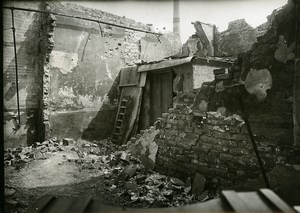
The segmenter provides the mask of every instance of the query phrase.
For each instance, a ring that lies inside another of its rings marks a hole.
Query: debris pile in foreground
[[[106,189],[113,194],[117,194],[126,206],[137,207],[174,207],[210,199],[217,195],[204,189],[205,180],[204,176],[200,186],[200,191],[195,192],[195,187],[192,190],[191,180],[187,181],[186,183],[175,177],[169,177],[158,173],[152,170],[152,164],[155,159],[155,155],[150,158],[152,152],[156,154],[157,148],[152,140],[149,140],[149,144],[146,144],[145,137],[133,144],[129,144],[126,146],[118,147],[109,140],[105,140],[92,143],[87,141],[79,140],[75,140],[68,138],[59,141],[56,137],[41,143],[38,142],[31,146],[27,147],[21,147],[5,150],[5,165],[14,167],[16,170],[20,169],[30,161],[47,159],[52,154],[56,152],[76,152],[79,158],[65,159],[70,163],[75,163],[81,170],[90,171],[88,170],[99,171],[99,176],[104,177]],[[137,155],[137,146],[149,151],[150,155],[145,156],[145,154]],[[157,134],[154,130],[150,130],[147,137],[152,138]],[[149,169],[149,160],[145,162],[145,158],[153,159]],[[195,179],[193,185],[195,186]],[[9,192],[6,194],[9,196]]]

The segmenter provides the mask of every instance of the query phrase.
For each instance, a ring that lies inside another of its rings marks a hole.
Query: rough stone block
[[[203,133],[203,129],[198,127],[194,127],[194,133],[197,134],[202,135]]]
[[[175,141],[176,143],[180,143],[182,138],[180,137],[175,137]]]
[[[162,113],[162,118],[168,118],[169,114],[170,113]]]
[[[192,147],[191,145],[191,152],[192,150],[195,154],[199,155],[200,154],[207,154],[207,151],[202,149],[201,147],[193,145]]]
[[[231,154],[227,154],[221,153],[220,156],[220,160],[223,161],[227,162],[228,161],[233,161],[234,159],[234,158]]]
[[[178,126],[181,127],[185,125],[185,122],[181,120],[178,121]]]
[[[182,155],[177,154],[176,156],[176,160],[178,160],[178,161],[187,163],[191,162],[191,159],[188,157],[190,156]]]
[[[74,140],[71,138],[64,138],[63,141],[63,145],[65,146],[69,146],[74,144]]]
[[[185,128],[185,132],[190,133],[192,133],[194,129],[193,127],[186,126]]]
[[[224,73],[226,72],[225,68],[220,68],[222,69],[214,69],[213,71],[214,75],[226,74]]]
[[[225,80],[233,78],[232,77],[232,73],[227,73],[225,74],[220,74],[215,76],[215,79],[218,80]]]
[[[176,146],[185,150],[191,150],[192,145],[187,143],[178,143],[180,144],[176,144]]]
[[[245,149],[239,148],[230,148],[229,150],[229,154],[230,153],[234,155],[244,155],[249,153],[249,151]]]
[[[202,194],[201,193],[203,192],[205,185],[205,183],[206,181],[204,176],[198,173],[196,173],[193,183],[192,188],[192,193],[197,196]]]
[[[209,155],[211,155],[215,157],[216,158],[217,158],[221,155],[219,154],[224,152],[222,150],[222,152],[214,150],[211,150],[209,153]]]
[[[181,140],[183,144],[186,144],[195,146],[196,145],[198,140],[196,139],[188,139],[184,138]]]
[[[203,144],[202,142],[201,147],[202,149],[208,151],[212,149],[213,147],[213,145],[211,144]]]
[[[199,138],[199,135],[192,133],[186,133],[185,137],[183,138],[190,140],[195,140]]]
[[[172,128],[172,125],[169,123],[166,124],[166,129],[168,129]]]

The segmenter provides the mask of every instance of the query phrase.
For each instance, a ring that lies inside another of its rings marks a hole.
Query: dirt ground
[[[93,143],[85,141],[76,141],[70,140],[66,145],[61,141],[55,139],[30,147],[25,147],[5,150],[5,190],[6,212],[11,213],[22,213],[39,198],[45,195],[66,196],[91,196],[104,204],[115,206],[140,207],[140,208],[178,206],[190,203],[197,202],[190,193],[191,187],[187,187],[179,180],[174,179],[146,170],[138,163],[131,163],[137,160],[130,156],[124,156],[124,152],[118,152],[115,147],[106,141],[98,143]],[[206,191],[201,198],[203,201],[213,196]],[[125,158],[121,160],[121,155]]]
[[[75,141],[71,139],[65,140],[58,140],[54,138],[42,143],[38,143],[30,147],[20,147],[12,149],[6,149],[4,154],[5,160],[5,200],[7,213],[22,213],[39,198],[45,195],[64,196],[70,197],[81,196],[90,196],[104,204],[114,206],[120,206],[144,208],[161,207],[174,207],[208,200],[219,196],[217,192],[208,190],[204,186],[204,182],[197,186],[201,188],[199,195],[195,196],[192,191],[191,186],[174,177],[169,177],[162,175],[144,167],[141,161],[113,144],[109,141],[100,141],[93,143],[81,140]],[[276,166],[268,175],[273,189],[282,198],[291,205],[299,204],[300,168],[296,167],[287,168],[282,166]],[[265,188],[260,178],[249,181],[240,188],[241,192],[247,189],[251,191]]]
[[[11,166],[5,168],[5,187],[15,191],[12,195],[7,197],[6,200],[7,212],[24,212],[25,209],[39,198],[44,195],[69,196],[79,196],[90,195],[102,201],[107,204],[114,205],[122,205],[122,200],[113,192],[109,189],[110,186],[105,185],[104,171],[97,169],[89,169],[85,170],[73,161],[80,158],[75,151],[68,150],[52,153],[50,153],[47,159],[35,159],[27,163],[21,170]]]

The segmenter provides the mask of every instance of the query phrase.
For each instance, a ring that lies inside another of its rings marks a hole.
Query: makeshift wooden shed
[[[173,99],[179,92],[189,92],[195,89],[200,88],[203,82],[213,81],[214,77],[213,70],[221,68],[229,68],[233,62],[214,57],[201,58],[193,57],[184,57],[186,58],[169,59],[141,64],[135,66],[125,67],[120,70],[120,77],[119,86],[120,90],[119,105],[112,137],[113,140],[119,144],[123,144],[132,136],[136,134],[138,130],[145,129],[154,124],[157,118],[161,116],[163,112],[167,112],[169,108],[173,108]]]

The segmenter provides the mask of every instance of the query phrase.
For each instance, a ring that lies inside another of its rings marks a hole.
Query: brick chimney
[[[179,4],[179,0],[173,0],[173,32],[178,34],[180,37],[180,19]]]

